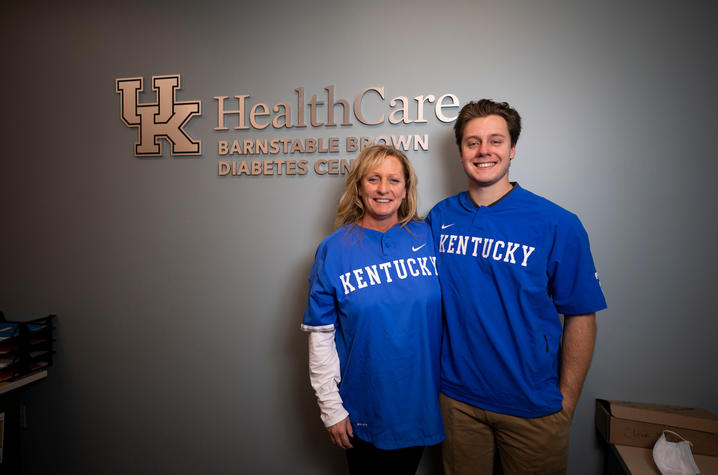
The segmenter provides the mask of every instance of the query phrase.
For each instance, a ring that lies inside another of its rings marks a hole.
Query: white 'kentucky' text
[[[441,234],[439,244],[439,253],[466,255],[469,253],[474,257],[480,257],[486,259],[490,258],[496,261],[502,261],[506,263],[515,264],[520,260],[520,266],[526,267],[529,259],[535,250],[535,247],[513,242],[500,240],[494,238],[463,235],[459,235]],[[520,249],[520,255],[516,251]]]
[[[398,259],[356,269],[339,275],[344,291],[344,295],[369,286],[379,285],[393,282],[394,278],[402,280],[410,277],[414,278],[422,276],[437,276],[436,257],[431,256],[427,257],[422,257],[403,259]]]

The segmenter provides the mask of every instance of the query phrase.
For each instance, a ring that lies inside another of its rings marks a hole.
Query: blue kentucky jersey
[[[558,411],[562,406],[562,396],[559,390],[559,353],[562,329],[559,313],[568,315],[593,313],[606,307],[591,254],[587,235],[576,215],[516,185],[504,198],[490,206],[476,207],[467,192],[448,198],[435,206],[427,218],[434,237],[445,316],[441,377],[441,391],[453,398],[487,410],[524,417],[538,417]]]
[[[439,380],[439,358],[441,334],[441,300],[433,244],[429,227],[425,223],[411,222],[405,227],[396,225],[385,233],[350,225],[339,229],[319,245],[310,278],[310,293],[303,324],[305,329],[320,328],[332,325],[337,329],[335,339],[341,367],[340,393],[356,435],[382,449],[392,449],[420,445],[432,445],[441,441],[444,436],[438,402]]]

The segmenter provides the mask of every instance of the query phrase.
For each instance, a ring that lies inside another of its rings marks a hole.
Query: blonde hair
[[[399,223],[405,225],[410,221],[419,219],[417,212],[417,193],[416,189],[417,179],[414,171],[408,159],[404,153],[389,145],[375,145],[363,149],[353,166],[351,171],[347,177],[344,191],[340,199],[334,223],[335,230],[347,224],[360,223],[365,214],[365,207],[358,191],[360,182],[369,172],[377,167],[388,157],[395,157],[402,165],[404,173],[406,196],[400,205],[398,212]]]

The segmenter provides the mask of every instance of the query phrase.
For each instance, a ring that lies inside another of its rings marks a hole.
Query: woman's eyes
[[[378,182],[380,181],[379,177],[369,177],[365,180],[368,182],[373,184]],[[390,178],[389,181],[393,184],[397,184],[401,182],[401,180],[397,178]]]

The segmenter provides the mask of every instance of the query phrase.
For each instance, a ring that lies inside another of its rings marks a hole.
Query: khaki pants
[[[570,433],[571,416],[563,410],[547,416],[536,418],[524,418],[487,411],[461,402],[440,393],[440,404],[446,432],[446,438],[442,445],[442,458],[445,475],[493,474],[494,457],[497,453],[503,474],[565,474],[567,462]]]

